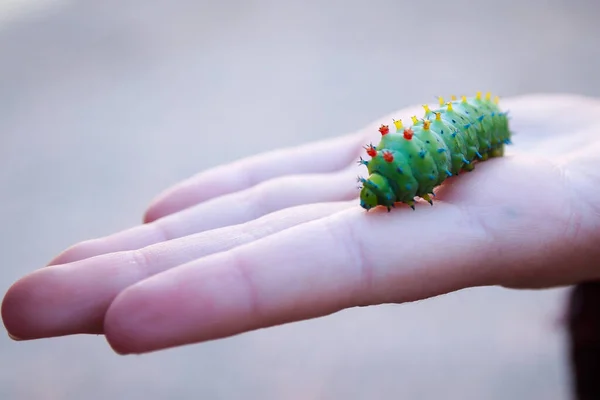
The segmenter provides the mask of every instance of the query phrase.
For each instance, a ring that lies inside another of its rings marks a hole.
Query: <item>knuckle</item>
[[[340,218],[333,220],[324,220],[324,225],[334,244],[334,248],[339,251],[340,263],[346,271],[351,271],[346,277],[350,282],[349,287],[352,288],[351,299],[352,303],[369,304],[373,295],[373,288],[374,284],[372,259],[371,261],[367,255],[368,253],[364,247],[364,243],[360,238],[353,224],[346,220]]]

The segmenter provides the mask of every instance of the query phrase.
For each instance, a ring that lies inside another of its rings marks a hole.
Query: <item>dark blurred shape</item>
[[[600,281],[578,284],[571,294],[569,308],[569,326],[572,368],[575,399],[580,400],[600,400]]]

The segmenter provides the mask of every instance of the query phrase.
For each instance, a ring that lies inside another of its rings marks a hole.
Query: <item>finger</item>
[[[170,214],[174,213],[210,199],[246,189],[265,181],[287,175],[326,173],[334,172],[347,167],[358,155],[363,145],[364,136],[359,134],[352,134],[333,139],[258,155],[238,161],[234,163],[214,168],[190,178],[167,190],[152,202],[144,217],[144,222],[151,222]]]
[[[319,196],[319,188],[324,187],[329,194],[333,190],[343,192],[341,197],[332,195],[333,201],[345,200],[347,195],[355,189],[354,181],[357,171],[351,166],[334,173],[306,175],[304,188],[297,183],[292,183],[291,178],[296,179],[296,176],[281,176],[264,182],[236,193],[231,193],[218,197],[144,225],[132,228],[106,237],[82,242],[66,250],[49,263],[49,265],[63,264],[110,252],[130,250],[136,249],[186,234],[192,234],[207,229],[212,229],[226,225],[228,220],[234,220],[230,223],[242,223],[248,218],[234,219],[239,212],[234,211],[228,216],[222,212],[228,205],[233,203],[233,207],[238,207],[250,197],[256,198],[256,193],[272,193],[271,199],[284,199],[288,202],[287,206],[293,206],[311,201],[316,202],[328,201],[329,196]],[[377,125],[390,119],[386,117],[372,123],[359,133],[328,141],[326,146],[319,144],[313,149],[324,149],[328,154],[338,147],[347,149],[341,153],[352,153],[352,148],[362,148],[366,138],[376,139],[375,132],[378,136]],[[169,230],[183,220],[187,220],[186,228],[182,229],[187,233],[172,236]],[[346,181],[347,186],[339,187],[340,181],[330,185],[329,180],[335,180],[338,175],[343,175],[344,179],[351,175],[352,185]],[[415,113],[416,108],[412,107],[400,111],[393,115],[403,118]],[[302,200],[302,196],[282,197],[296,191],[303,191],[310,196],[308,200]],[[297,187],[286,190],[276,190],[279,183]],[[309,163],[320,164],[316,154],[312,153]],[[272,157],[283,157],[292,150],[281,153],[273,153]],[[314,176],[320,177],[321,183],[309,181]],[[285,163],[277,166],[285,171],[290,170]],[[243,205],[251,208],[260,201]],[[200,221],[196,227],[193,222],[205,217],[205,221]],[[226,199],[221,208],[218,204],[221,199]],[[217,209],[212,215],[202,215],[203,212],[212,212]],[[347,160],[355,161],[356,153]],[[233,171],[233,167],[227,166],[223,169]],[[210,175],[218,175],[214,170]],[[176,195],[166,197],[175,199]],[[273,207],[269,211],[276,211]],[[257,163],[259,158],[252,162]],[[280,208],[286,206],[285,202]],[[313,147],[305,146],[304,149]],[[350,198],[355,196],[351,193]]]
[[[44,268],[33,273],[14,284],[7,293],[3,305],[2,313],[6,327],[13,335],[23,339],[30,339],[84,333],[102,333],[102,322],[108,306],[119,292],[134,283],[181,264],[210,254],[229,250],[238,246],[276,233],[293,226],[317,219],[352,206],[354,202],[335,203],[331,202],[284,209],[248,223],[209,231],[158,244],[138,250],[107,254],[73,263]]]
[[[119,353],[139,353],[224,337],[259,328],[326,315],[352,306],[414,301],[473,286],[508,283],[528,278],[544,285],[555,281],[557,267],[570,258],[567,269],[570,278],[581,277],[583,261],[573,256],[579,254],[599,254],[593,247],[598,235],[575,242],[571,231],[571,199],[565,193],[560,174],[542,161],[510,158],[505,160],[491,161],[479,168],[480,173],[466,174],[449,186],[434,207],[420,206],[416,212],[404,208],[391,212],[363,212],[358,207],[298,226],[229,251],[212,255],[167,271],[129,287],[118,295],[106,314],[104,331],[111,346]],[[539,189],[524,196],[513,195],[529,187],[532,179],[537,179]],[[579,234],[589,234],[583,226]]]
[[[590,117],[597,114],[600,109],[600,103],[598,99],[576,95],[567,95],[529,94],[506,99],[500,101],[500,106],[509,113],[511,130],[514,134],[514,140],[518,142],[518,146],[510,146],[511,151],[520,151],[524,149],[535,149],[540,140],[559,140],[566,137],[571,137],[574,133],[589,129],[591,121]]]
[[[357,198],[358,194],[355,177],[356,171],[348,169],[336,173],[280,177],[267,181],[248,189],[213,199],[147,224],[128,229],[109,236],[80,243],[68,249],[52,261],[50,265],[64,264],[107,253],[138,249],[161,242],[225,226],[243,223],[278,210],[299,205],[332,201],[336,202]]]

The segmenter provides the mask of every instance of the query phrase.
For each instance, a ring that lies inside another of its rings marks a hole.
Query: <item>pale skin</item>
[[[260,155],[201,173],[169,189],[150,205],[140,226],[102,238],[76,244],[56,257],[49,265],[22,278],[10,288],[2,303],[2,316],[8,332],[14,339],[27,340],[74,334],[104,334],[112,348],[120,354],[141,353],[212,340],[270,326],[324,316],[351,307],[415,301],[471,287],[494,285],[512,288],[550,288],[600,278],[600,118],[600,101],[581,97],[540,95],[500,100],[501,108],[510,111],[514,145],[507,147],[506,156],[477,164],[475,170],[452,178],[437,189],[433,207],[421,200],[414,210],[400,205],[389,213],[383,208],[367,212],[359,207],[356,176],[367,171],[355,163],[367,143],[379,143],[378,125],[400,118],[410,122],[410,115],[423,115],[420,107],[409,108],[380,119],[361,131],[326,141]]]

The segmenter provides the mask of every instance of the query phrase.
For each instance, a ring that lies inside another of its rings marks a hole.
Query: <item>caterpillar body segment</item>
[[[479,91],[476,96],[469,98],[465,96],[459,99],[452,95],[452,101],[446,102],[440,97],[440,108],[432,110],[424,104],[425,113],[422,119],[412,118],[412,126],[404,127],[401,120],[394,120],[395,132],[390,131],[389,125],[383,125],[378,129],[382,136],[379,145],[366,147],[370,160],[362,160],[358,163],[366,166],[369,174],[368,178],[358,177],[362,185],[360,193],[360,206],[367,210],[377,206],[387,207],[388,211],[397,203],[406,203],[414,209],[415,197],[421,197],[433,205],[431,196],[435,187],[443,183],[447,178],[465,171],[473,171],[475,162],[503,156],[505,144],[510,144],[512,134],[509,128],[507,114],[499,108],[497,96],[493,101],[489,92],[483,99]]]

